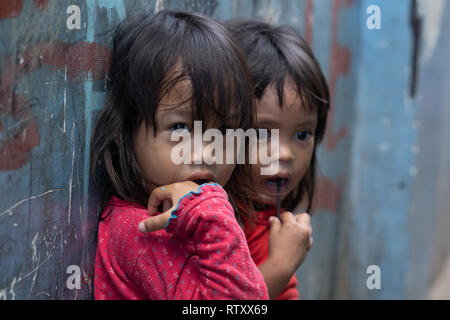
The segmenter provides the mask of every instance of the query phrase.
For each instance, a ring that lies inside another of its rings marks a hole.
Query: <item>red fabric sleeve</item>
[[[181,198],[165,230],[172,236],[173,244],[182,243],[184,252],[179,254],[171,249],[163,246],[153,250],[153,256],[157,255],[158,259],[148,259],[147,254],[140,254],[133,269],[129,271],[135,274],[137,285],[148,292],[148,296],[154,295],[155,287],[148,284],[148,275],[152,273],[155,267],[167,265],[168,261],[172,263],[173,269],[160,267],[158,277],[159,283],[155,283],[160,291],[159,295],[166,295],[170,299],[268,299],[268,292],[261,273],[251,258],[243,230],[239,226],[234,216],[234,212],[228,200],[226,192],[217,184],[204,184],[199,187],[198,192],[192,192]],[[181,262],[183,266],[178,270],[176,264]]]
[[[181,199],[173,214],[177,218],[171,219],[166,231],[171,232],[180,238],[193,244],[189,248],[193,258],[188,262],[186,272],[181,276],[194,285],[191,297],[186,297],[186,293],[181,290],[176,291],[175,298],[203,299],[207,298],[220,299],[268,299],[267,290],[263,279],[257,267],[251,258],[244,233],[236,221],[233,210],[228,200],[226,192],[217,184],[205,184],[199,187],[199,192],[188,195]],[[187,272],[192,268],[192,273]]]

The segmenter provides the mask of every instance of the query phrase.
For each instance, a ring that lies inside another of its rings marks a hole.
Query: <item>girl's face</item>
[[[314,134],[317,123],[317,112],[313,111],[309,112],[303,107],[300,96],[293,81],[288,77],[285,82],[284,87],[284,93],[283,106],[280,106],[277,92],[275,85],[269,85],[265,90],[261,98],[257,102],[257,118],[256,125],[257,129],[275,129],[279,129],[279,169],[277,173],[271,176],[265,175],[261,175],[261,164],[252,165],[252,173],[258,195],[256,201],[262,204],[271,205],[275,205],[277,188],[276,179],[281,179],[281,191],[280,198],[283,199],[292,191],[296,188],[307,171],[314,149]]]
[[[234,170],[235,164],[214,164],[207,165],[208,152],[203,152],[200,154],[196,154],[193,145],[191,145],[191,159],[192,164],[175,164],[171,157],[172,149],[181,141],[171,141],[171,136],[174,131],[181,134],[191,135],[191,142],[194,142],[192,123],[192,108],[189,101],[183,104],[180,104],[191,97],[190,81],[179,81],[162,99],[157,111],[156,118],[157,127],[156,136],[154,136],[152,127],[147,127],[144,119],[140,124],[134,135],[134,148],[137,160],[143,171],[145,176],[146,188],[149,193],[156,187],[173,183],[190,180],[198,183],[202,183],[210,181],[225,185]],[[194,159],[202,159],[202,164],[194,164]],[[214,123],[211,127],[219,128],[222,126],[218,123]],[[203,151],[206,146],[212,142],[203,143]],[[206,129],[204,125],[202,129]]]

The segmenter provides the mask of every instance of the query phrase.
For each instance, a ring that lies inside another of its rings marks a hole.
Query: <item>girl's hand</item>
[[[165,209],[170,206],[168,210],[159,215],[150,217],[150,218],[140,222],[138,227],[141,232],[146,233],[157,231],[163,229],[167,224],[171,215],[171,213],[175,208],[181,198],[185,195],[192,191],[197,191],[199,186],[199,185],[191,181],[185,181],[155,188],[152,192],[148,201],[148,212],[150,216],[157,213],[158,207],[161,203],[166,204]]]
[[[269,219],[271,226],[269,238],[269,259],[276,264],[278,269],[290,274],[289,278],[298,268],[305,259],[307,254],[313,243],[312,234],[312,228],[310,222],[310,218],[309,214],[305,213],[294,215],[290,212],[283,212],[280,216],[281,221],[274,216]]]
[[[295,215],[289,212],[283,212],[280,216],[281,222],[277,217],[273,216],[269,218],[271,224],[269,238],[269,257],[259,268],[265,280],[269,294],[270,299],[275,299],[280,295],[297,269],[306,257],[308,251],[312,245],[313,241],[311,236],[312,230],[310,223],[310,217],[306,213]]]

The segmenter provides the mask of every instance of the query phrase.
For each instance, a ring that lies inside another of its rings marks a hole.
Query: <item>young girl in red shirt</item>
[[[92,141],[91,166],[102,208],[98,229],[98,244],[95,262],[94,281],[94,299],[268,299],[268,293],[263,277],[251,257],[243,231],[236,219],[231,200],[236,185],[248,184],[249,166],[215,163],[203,153],[192,152],[194,163],[174,164],[171,152],[178,142],[171,139],[174,132],[180,135],[190,135],[193,121],[201,120],[204,128],[241,128],[245,130],[253,125],[254,111],[249,73],[244,59],[224,27],[213,20],[201,15],[176,11],[163,11],[151,17],[141,16],[122,23],[116,30],[113,45],[112,62],[108,82],[109,94],[107,104],[97,122]],[[166,220],[165,229],[150,233],[143,233],[141,222],[153,214],[167,210],[171,205],[171,215]],[[222,187],[227,186],[228,193]]]
[[[241,19],[226,22],[226,26],[245,55],[251,72],[257,107],[257,119],[254,127],[264,129],[279,129],[279,171],[270,176],[260,174],[262,165],[252,165],[252,178],[256,192],[242,190],[241,194],[246,194],[239,201],[241,212],[251,212],[256,209],[256,220],[247,219],[245,230],[251,255],[263,274],[271,298],[284,299],[298,299],[297,280],[294,274],[305,258],[308,251],[312,244],[310,220],[309,215],[305,213],[292,215],[292,212],[302,204],[305,210],[311,214],[315,183],[316,149],[324,137],[330,101],[328,86],[319,64],[308,45],[291,26],[275,26],[256,20]],[[280,220],[276,217],[277,187],[280,183],[281,213]]]

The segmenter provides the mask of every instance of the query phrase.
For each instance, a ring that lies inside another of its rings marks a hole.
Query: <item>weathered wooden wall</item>
[[[450,4],[442,0],[400,0],[396,1],[384,0],[167,0],[163,1],[115,0],[13,0],[0,3],[0,299],[91,299],[97,202],[90,188],[88,170],[89,141],[94,122],[105,101],[105,77],[110,53],[112,30],[117,23],[136,10],[153,13],[156,7],[185,9],[204,13],[219,19],[260,16],[274,23],[289,23],[302,32],[316,54],[329,81],[334,103],[330,114],[327,135],[319,153],[320,166],[318,208],[313,218],[314,246],[307,260],[298,272],[300,296],[308,299],[346,298],[359,299],[424,298],[450,250],[450,238],[446,234],[450,224],[449,204],[450,178],[449,123],[450,38],[444,29],[450,17]],[[381,7],[382,30],[369,30],[366,25],[367,7],[375,3]],[[366,285],[366,267],[377,264],[381,269],[381,290],[369,290]],[[67,289],[67,268],[70,264],[80,266],[83,274],[81,289]],[[81,30],[68,30],[66,26],[68,5],[78,5],[81,9]],[[417,34],[411,22],[415,15],[422,22]]]
[[[321,208],[313,220],[315,245],[308,259],[298,273],[303,298],[394,299],[427,298],[430,286],[442,270],[443,261],[450,251],[450,238],[445,233],[450,225],[449,193],[450,169],[449,153],[450,139],[448,126],[450,105],[448,101],[450,67],[444,61],[450,54],[446,22],[450,17],[450,4],[445,1],[403,1],[339,0],[333,1],[313,1],[311,13],[314,17],[312,45],[328,75],[334,101],[334,109],[330,116],[330,125],[320,156],[322,173]],[[374,3],[381,8],[382,30],[369,30],[366,26],[366,9]],[[366,272],[369,265],[378,265],[381,271],[381,290],[369,290],[365,282],[369,276]],[[446,288],[450,294],[450,282]]]

